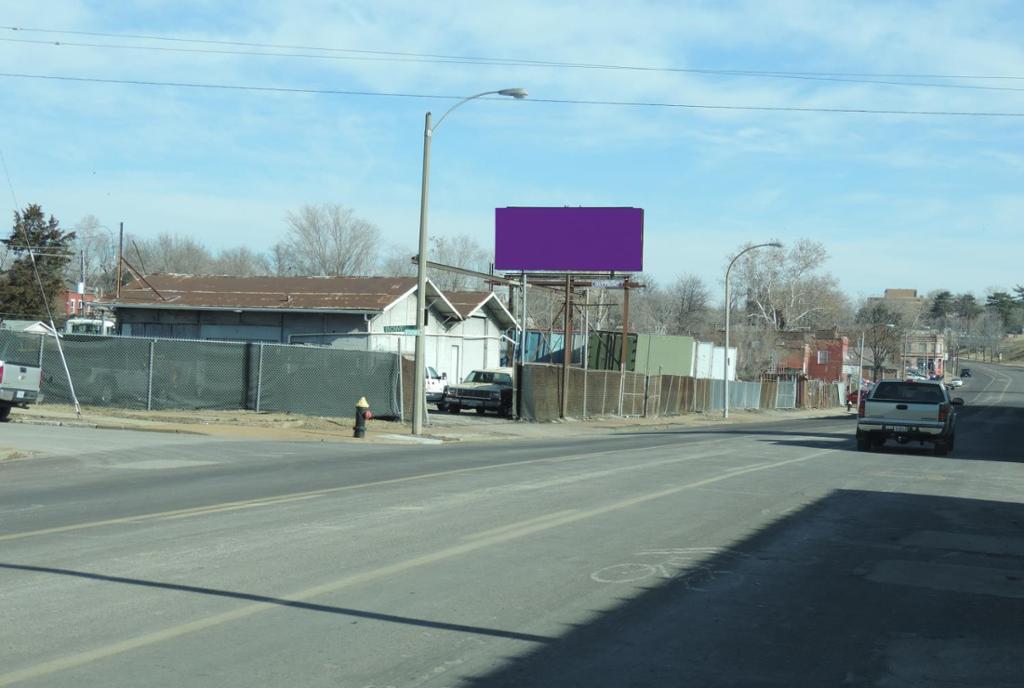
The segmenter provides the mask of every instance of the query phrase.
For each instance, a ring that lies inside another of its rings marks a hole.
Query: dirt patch
[[[278,413],[257,413],[253,411],[185,410],[147,411],[83,406],[81,416],[77,417],[71,405],[45,404],[18,411],[11,418],[15,422],[94,427],[105,429],[121,429],[267,439],[326,441],[339,441],[352,438],[353,419],[335,418]],[[394,422],[373,420],[368,424],[368,440],[380,434],[400,435],[408,433],[408,427]]]
[[[4,448],[0,448],[0,463],[7,461],[11,461],[21,459],[30,458],[37,453],[27,451]]]
[[[81,418],[77,417],[72,406],[45,404],[26,410],[19,410],[12,418],[15,422],[127,430],[198,434],[212,436],[264,440],[408,444],[412,438],[410,425],[373,419],[369,424],[366,439],[353,439],[352,434],[353,419],[233,410],[229,411],[146,411],[83,407]],[[535,423],[471,418],[464,423],[452,424],[441,421],[428,427],[425,440],[488,442],[522,439],[553,439],[626,433],[640,429],[650,430],[792,420],[804,418],[833,417],[845,414],[844,409],[831,409],[780,411],[735,411],[726,422],[719,414],[690,414],[682,416],[651,418],[628,418],[608,417],[585,421],[569,420],[545,423]]]

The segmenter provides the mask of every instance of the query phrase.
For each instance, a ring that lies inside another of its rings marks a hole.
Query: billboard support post
[[[520,331],[521,335],[520,350],[520,364],[526,364],[525,360],[527,340],[527,283],[527,277],[524,271],[522,275],[521,289],[522,293],[521,298],[522,307],[521,312],[521,326]]]
[[[565,278],[565,300],[563,334],[563,355],[562,388],[560,415],[563,419],[568,417],[568,408],[570,373],[570,369],[572,358],[573,323],[572,318],[572,276],[567,274]]]
[[[623,281],[624,300],[623,305],[623,314],[622,339],[620,361],[620,381],[619,404],[619,416],[622,416],[624,411],[624,384],[626,368],[626,360],[628,348],[629,314],[630,277],[628,275]]]

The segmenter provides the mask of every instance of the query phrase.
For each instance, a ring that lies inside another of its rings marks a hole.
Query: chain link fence
[[[80,404],[143,410],[195,409],[222,410],[243,409],[337,416],[350,416],[358,399],[365,396],[376,416],[400,418],[402,405],[398,354],[261,343],[66,335],[61,342]],[[44,372],[42,391],[48,402],[71,404],[73,400],[56,345],[51,336],[30,335],[36,356]],[[0,331],[0,347],[14,341],[25,342],[23,334]]]
[[[407,419],[412,409],[413,361],[394,353],[303,345],[70,335],[61,338],[76,393],[81,404],[145,410],[186,409],[245,409],[348,417],[359,397],[366,397],[375,416]],[[572,418],[661,416],[722,411],[724,382],[669,375],[646,376],[638,373],[571,368],[566,413]],[[832,408],[844,404],[843,385],[812,380],[769,380],[761,382],[729,381],[730,409]],[[48,402],[71,403],[71,395],[53,338],[0,330],[0,351],[42,366],[44,373],[43,392]],[[561,417],[563,370],[557,365],[529,364],[520,367],[518,394],[519,416],[525,420],[546,421]]]
[[[775,404],[775,408],[780,409],[795,409],[797,406],[797,380],[781,380],[777,382],[778,387]]]

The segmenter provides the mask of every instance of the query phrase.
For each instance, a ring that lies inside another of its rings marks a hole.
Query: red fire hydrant
[[[365,397],[361,397],[356,406],[355,415],[354,438],[365,438],[367,421],[373,418],[370,409]]]

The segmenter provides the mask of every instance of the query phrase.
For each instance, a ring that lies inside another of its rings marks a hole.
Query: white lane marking
[[[517,529],[455,545],[433,552],[354,574],[279,598],[290,601],[303,601],[478,551],[482,549],[592,518],[619,511],[739,476],[805,462],[836,451],[828,449],[762,466],[752,467],[743,472],[724,473],[715,476],[612,502],[603,506],[580,511],[531,525],[520,523]],[[280,603],[256,602],[231,610],[89,650],[64,656],[0,675],[0,688],[85,665],[100,660],[245,618],[272,609],[280,609]]]
[[[210,465],[217,465],[223,462],[215,461],[172,459],[153,459],[149,460],[106,464],[99,464],[98,467],[114,469],[151,470],[163,470],[170,469],[187,468]]]

